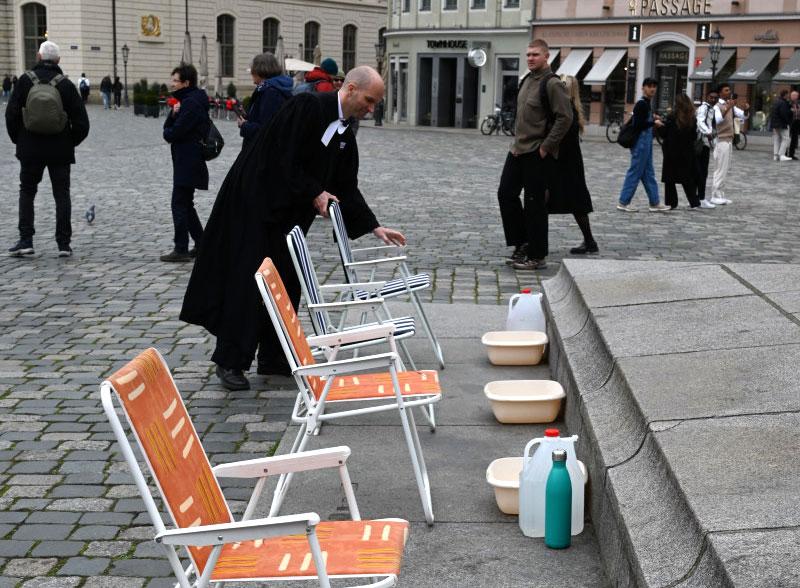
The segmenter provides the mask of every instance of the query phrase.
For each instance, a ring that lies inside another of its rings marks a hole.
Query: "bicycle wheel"
[[[606,134],[607,140],[611,143],[616,143],[619,133],[620,127],[620,123],[617,121],[611,121],[606,128]]]
[[[495,128],[495,120],[491,117],[487,117],[482,121],[481,125],[480,130],[483,135],[491,135]]]
[[[509,121],[503,121],[502,126],[502,130],[504,134],[508,136],[512,136],[514,133],[513,125],[514,124]]]
[[[747,145],[747,138],[746,133],[742,132],[735,136],[734,141],[734,147],[738,150],[744,150]]]

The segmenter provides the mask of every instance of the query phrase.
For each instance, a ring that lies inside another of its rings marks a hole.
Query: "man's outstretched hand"
[[[328,210],[329,202],[332,201],[339,202],[338,198],[332,194],[326,191],[324,191],[314,199],[313,204],[318,214],[327,219],[329,215]]]
[[[402,246],[406,244],[406,238],[401,232],[385,227],[380,226],[373,230],[374,235],[388,245]]]

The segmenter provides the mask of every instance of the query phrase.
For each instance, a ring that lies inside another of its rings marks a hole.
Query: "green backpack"
[[[50,82],[42,82],[32,70],[25,73],[33,83],[28,95],[22,113],[24,127],[30,132],[45,135],[53,135],[61,133],[67,125],[67,115],[64,110],[61,96],[56,85],[66,77],[60,74],[56,75]]]

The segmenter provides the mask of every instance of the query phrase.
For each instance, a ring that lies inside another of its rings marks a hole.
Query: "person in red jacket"
[[[333,84],[333,76],[338,75],[338,66],[335,60],[331,58],[326,58],[321,63],[321,65],[316,67],[305,75],[305,82],[308,84],[314,84],[314,92],[331,92],[336,90]]]

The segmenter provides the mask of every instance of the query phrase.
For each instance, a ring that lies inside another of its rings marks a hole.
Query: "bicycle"
[[[606,138],[611,143],[616,143],[623,120],[624,114],[623,112],[612,112],[608,117],[609,121],[606,126]]]
[[[496,131],[499,136],[500,130],[506,135],[510,136],[514,134],[514,124],[515,116],[513,112],[508,110],[502,111],[498,104],[495,108],[494,114],[489,115],[481,122],[480,130],[483,135],[490,135]]]
[[[735,149],[740,151],[746,149],[747,143],[747,136],[744,131],[739,131],[741,132],[735,134],[732,142]]]

